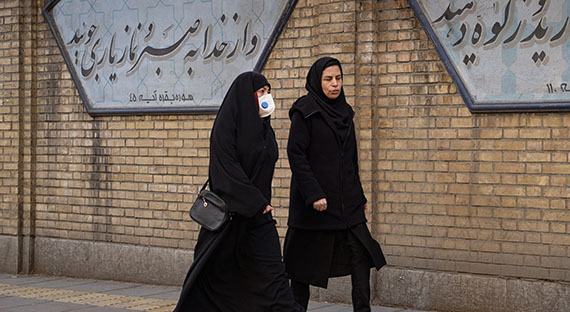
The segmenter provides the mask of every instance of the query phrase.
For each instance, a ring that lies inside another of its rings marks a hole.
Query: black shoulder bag
[[[231,217],[231,213],[227,212],[227,207],[224,201],[218,195],[211,191],[206,189],[206,187],[210,180],[208,179],[201,189],[196,200],[195,201],[190,210],[190,217],[203,227],[210,231],[219,231],[223,226]]]

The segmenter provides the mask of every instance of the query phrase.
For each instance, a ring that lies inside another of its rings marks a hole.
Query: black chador
[[[256,100],[255,91],[269,84],[263,75],[253,72],[247,72],[238,76],[228,90],[215,120],[211,135],[209,172],[211,189],[224,199],[230,211],[235,212],[234,217],[221,232],[211,232],[202,228],[199,234],[194,261],[189,270],[175,311],[241,312],[246,311],[302,311],[301,307],[295,303],[290,289],[282,260],[278,234],[271,213],[262,213],[271,200],[271,183],[278,154],[277,144],[268,117],[263,119],[259,117]]]

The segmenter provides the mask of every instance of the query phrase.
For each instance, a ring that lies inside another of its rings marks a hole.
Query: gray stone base
[[[18,238],[15,236],[0,235],[0,272],[14,274],[18,273]]]
[[[424,310],[467,312],[482,311],[488,312],[569,311],[570,303],[570,287],[569,283],[532,280],[510,279],[487,275],[475,275],[444,272],[414,270],[390,267],[384,267],[378,272],[373,270],[371,275],[372,303],[378,305],[401,307]],[[193,259],[193,251],[170,248],[146,247],[133,245],[48,238],[35,238],[33,273],[50,275],[126,281],[180,286]],[[350,277],[332,278],[327,289],[312,287],[311,294],[312,300],[351,304],[351,288]],[[18,259],[18,241],[16,237],[8,236],[0,236],[0,272],[17,273]]]
[[[413,270],[389,267],[384,267],[379,272],[373,271],[371,278],[372,303],[376,305],[383,305],[425,310],[464,312],[517,312],[534,311],[565,312],[570,311],[570,284],[533,280],[510,279],[483,275],[476,275],[442,272]],[[312,300],[345,303],[351,303],[351,285],[349,277],[331,279],[327,289],[312,288],[311,294]]]
[[[35,252],[34,273],[50,275],[126,281],[135,282],[179,286],[183,283],[185,276],[193,258],[193,252],[189,250],[170,248],[148,247],[124,244],[71,240],[51,238],[35,238]]]

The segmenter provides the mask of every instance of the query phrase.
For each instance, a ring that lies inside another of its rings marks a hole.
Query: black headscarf
[[[341,64],[337,59],[330,57],[322,57],[315,62],[311,67],[307,76],[305,88],[309,91],[309,94],[316,102],[336,128],[338,134],[342,141],[346,137],[352,118],[352,110],[346,100],[343,87],[337,99],[329,99],[325,94],[322,89],[321,83],[323,71],[328,67],[336,65],[340,67],[341,75],[343,75]]]
[[[252,216],[269,203],[271,181],[275,162],[277,158],[277,148],[273,132],[269,123],[269,118],[261,119],[258,113],[254,92],[269,84],[264,76],[255,72],[246,72],[241,74],[235,79],[225,96],[214,123],[210,140],[210,164],[209,169],[211,189],[225,200],[229,210],[245,216]]]

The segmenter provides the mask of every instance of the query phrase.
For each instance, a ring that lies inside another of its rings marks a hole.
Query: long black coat
[[[290,195],[290,205],[288,227],[310,230],[327,230],[346,229],[366,221],[363,206],[366,200],[361,184],[358,172],[358,160],[356,138],[352,120],[346,137],[341,140],[334,130],[334,126],[317,104],[308,95],[301,98],[294,103],[289,113],[292,122],[287,149],[292,175]],[[327,198],[327,208],[323,213],[312,208],[313,202],[322,198]]]

